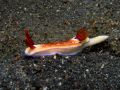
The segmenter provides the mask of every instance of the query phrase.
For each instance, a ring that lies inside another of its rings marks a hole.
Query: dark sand
[[[0,0],[0,60],[0,90],[120,90],[120,0]],[[108,40],[98,45],[84,49],[84,51],[75,56],[66,57],[64,56],[57,56],[55,60],[52,55],[44,58],[40,57],[41,58],[24,58],[24,51],[26,47],[24,41],[24,28],[27,27],[30,29],[30,33],[32,37],[36,44],[64,40],[66,40],[73,37],[77,30],[81,27],[86,27],[90,34],[90,38],[99,35],[109,35],[110,37]]]

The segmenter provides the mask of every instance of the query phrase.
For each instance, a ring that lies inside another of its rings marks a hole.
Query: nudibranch
[[[102,42],[106,40],[109,36],[103,35],[92,38],[90,38],[88,37],[88,33],[86,29],[84,28],[82,28],[78,31],[77,32],[76,36],[70,39],[71,40],[62,41],[54,42],[50,43],[40,44],[35,45],[29,34],[29,30],[27,29],[24,30],[25,32],[26,39],[25,40],[27,46],[28,46],[25,51],[25,54],[28,56],[46,56],[58,54],[59,55],[74,55],[82,51],[83,49],[83,48],[97,44]]]

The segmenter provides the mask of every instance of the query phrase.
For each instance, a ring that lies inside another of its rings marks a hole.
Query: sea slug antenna
[[[25,38],[26,36],[25,41],[26,45],[32,49],[34,49],[35,48],[34,43],[30,36],[28,28],[25,28],[24,30],[25,34]]]

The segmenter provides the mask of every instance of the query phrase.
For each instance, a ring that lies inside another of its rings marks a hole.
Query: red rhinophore
[[[35,48],[34,43],[29,34],[29,30],[26,28],[24,29],[25,33],[25,37],[26,37],[25,41],[26,45],[32,49],[34,49]]]
[[[82,29],[81,27],[79,31],[77,31],[76,38],[81,41],[85,40],[88,36],[88,32],[87,32],[86,28],[83,27]]]

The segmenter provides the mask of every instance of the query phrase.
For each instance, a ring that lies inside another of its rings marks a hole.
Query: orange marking
[[[80,45],[79,41],[75,40],[69,40],[67,41],[59,42],[55,42],[44,44],[42,44],[43,49],[44,48],[57,47],[62,47],[69,46],[67,47],[72,46]]]

